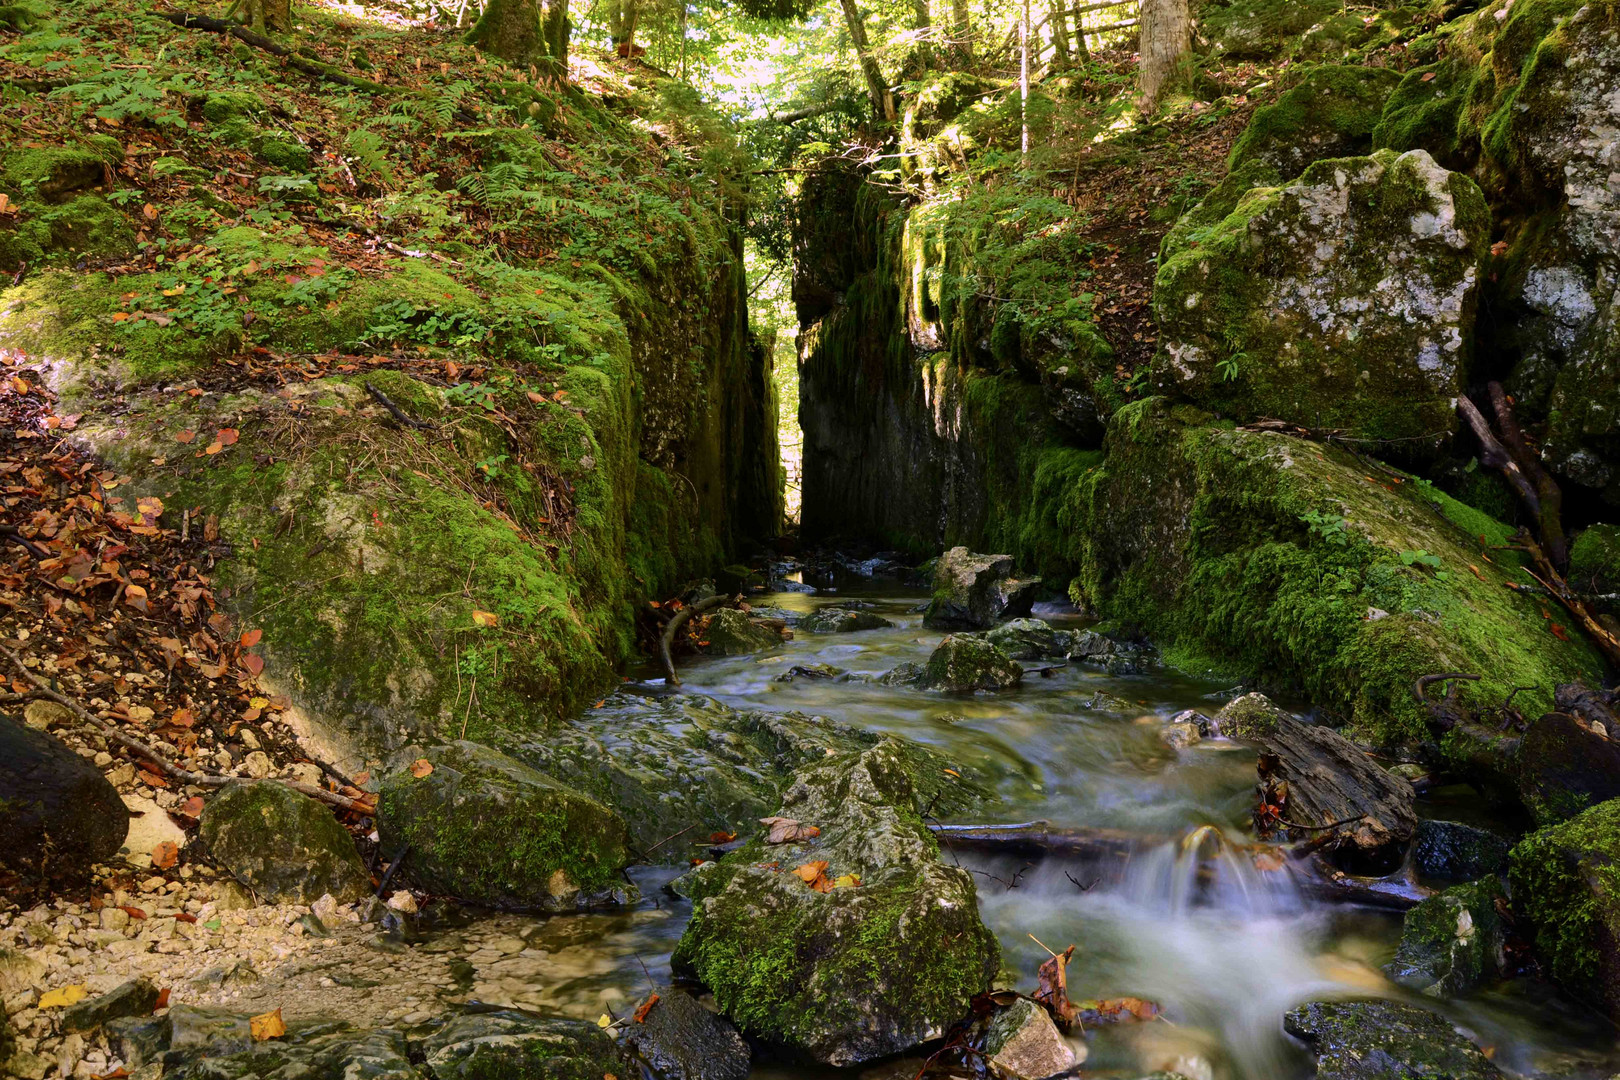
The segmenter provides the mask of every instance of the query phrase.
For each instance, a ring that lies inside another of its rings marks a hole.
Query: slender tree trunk
[[[1020,45],[1020,94],[1021,116],[1021,153],[1023,164],[1027,167],[1030,149],[1030,133],[1028,119],[1028,107],[1030,64],[1030,0],[1022,0],[1019,29]]]
[[[863,17],[856,4],[856,0],[840,0],[849,33],[872,98],[875,112],[888,122],[893,122],[896,117],[894,101],[868,42]]]
[[[959,67],[965,67],[972,59],[972,24],[970,7],[968,0],[952,0],[952,18],[951,23],[952,51]]]
[[[918,33],[919,46],[917,54],[924,67],[930,68],[934,66],[934,48],[932,38],[932,21],[929,0],[913,0],[913,27]]]
[[[679,23],[680,44],[679,63],[679,77],[684,80],[687,75],[687,47],[688,17],[689,13],[688,0],[680,0],[681,8]]]
[[[1070,43],[1067,23],[1068,15],[1065,0],[1050,0],[1049,15],[1054,51],[1053,70],[1064,70],[1070,66]]]
[[[1139,25],[1139,102],[1142,113],[1147,114],[1155,110],[1166,88],[1185,79],[1187,62],[1191,53],[1192,24],[1187,0],[1141,0]]]

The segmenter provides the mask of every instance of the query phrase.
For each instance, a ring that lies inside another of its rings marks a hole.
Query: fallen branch
[[[1027,857],[1056,856],[1093,859],[1127,857],[1143,848],[1169,842],[1172,837],[1130,833],[1109,829],[1054,828],[1049,821],[1037,821],[1007,825],[950,825],[930,824],[929,829],[952,849],[976,850],[982,853],[1016,855]]]
[[[181,28],[198,29],[229,35],[281,59],[290,67],[323,80],[372,93],[395,94],[398,90],[387,85],[348,75],[331,66],[304,58],[282,44],[230,20],[179,12],[156,12],[156,16]]]
[[[370,395],[387,409],[396,421],[404,426],[421,430],[435,430],[435,425],[430,422],[411,417],[407,414],[372,383],[368,380],[363,385]]]
[[[1541,503],[1537,491],[1525,476],[1511,454],[1496,437],[1485,417],[1466,395],[1459,395],[1457,408],[1474,432],[1481,445],[1479,457],[1482,464],[1500,471],[1517,493],[1535,520],[1541,521]]]
[[[1561,522],[1561,489],[1541,464],[1539,457],[1530,447],[1514,415],[1510,401],[1500,383],[1493,381],[1488,384],[1488,391],[1503,439],[1516,464],[1534,486],[1539,499],[1540,511],[1538,518],[1542,545],[1553,566],[1563,573],[1568,567],[1567,541]]]
[[[62,705],[84,722],[99,731],[107,738],[149,761],[165,774],[187,783],[199,786],[218,787],[242,780],[238,777],[188,770],[175,763],[151,745],[122,731],[107,721],[91,713],[76,701],[57,692],[28,668],[14,651],[1,645],[0,650],[10,661],[17,671],[37,689],[40,695]],[[371,804],[308,784],[282,778],[269,778],[273,781],[329,804],[365,815],[376,813]]]
[[[1570,589],[1539,545],[1524,530],[1518,538],[1541,572],[1539,575],[1525,566],[1520,569],[1545,589],[1566,609],[1612,664],[1620,665],[1620,639],[1599,621],[1578,595]]]
[[[41,559],[49,558],[52,552],[24,536],[16,526],[8,525],[0,525],[0,536],[22,547],[36,558]]]
[[[677,633],[682,625],[693,616],[720,606],[730,599],[721,593],[682,608],[672,617],[660,636],[660,657],[668,685],[677,686],[682,685],[675,668],[672,655],[672,647]]]

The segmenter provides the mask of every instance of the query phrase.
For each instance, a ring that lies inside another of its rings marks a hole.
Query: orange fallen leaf
[[[768,827],[766,842],[770,844],[778,844],[819,837],[819,827],[803,825],[797,820],[784,817],[775,816],[759,819],[760,823]]]
[[[1562,626],[1555,622],[1549,622],[1550,629],[1555,637],[1562,641],[1566,641],[1570,640],[1568,635]]]
[[[495,627],[498,623],[498,616],[491,612],[475,609],[472,613],[472,618],[475,624],[486,627]]]
[[[411,774],[417,778],[423,778],[431,774],[434,768],[433,764],[424,758],[419,758],[411,764],[410,769]]]
[[[1420,78],[1420,82],[1428,82],[1433,80],[1436,76],[1436,72],[1431,71],[1423,74]]]
[[[251,1037],[256,1041],[264,1041],[280,1038],[286,1035],[287,1029],[281,1015],[281,1008],[252,1017],[249,1020]]]
[[[217,440],[205,447],[203,453],[210,456],[219,454],[223,449],[223,445]]]
[[[799,866],[792,871],[795,876],[807,883],[811,883],[824,874],[829,864],[826,860],[817,860]]]
[[[138,920],[143,920],[147,918],[147,914],[143,909],[130,905],[121,905],[120,910],[124,911],[130,918]]]
[[[242,647],[247,648],[251,648],[259,643],[262,638],[262,629],[255,628],[244,632],[239,639]]]
[[[1484,581],[1486,580],[1484,576],[1477,566],[1473,564],[1468,564],[1468,568],[1479,580]]]
[[[728,843],[736,839],[736,832],[730,832],[716,831],[711,834],[709,839],[711,843],[719,844]]]
[[[634,1021],[639,1024],[644,1023],[647,1016],[651,1010],[660,1001],[660,996],[656,993],[651,993],[647,999],[637,1008],[633,1016]]]
[[[159,992],[158,996],[154,1005],[154,1011],[160,1010],[168,1007],[171,992],[170,988],[162,988]],[[195,923],[195,917],[191,920]]]
[[[169,869],[177,863],[179,850],[176,844],[171,841],[163,841],[152,850],[151,855],[152,866],[157,869]]]
[[[219,430],[216,438],[219,443],[224,446],[234,445],[238,441],[239,435],[238,429],[230,428],[224,428]]]

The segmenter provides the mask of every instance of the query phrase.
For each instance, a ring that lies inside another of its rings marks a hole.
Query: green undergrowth
[[[1611,1009],[1617,1004],[1612,944],[1620,930],[1620,800],[1613,800],[1589,809],[1569,821],[1529,835],[1512,850],[1510,871],[1515,911],[1529,924],[1538,956],[1553,976],[1571,990]]]

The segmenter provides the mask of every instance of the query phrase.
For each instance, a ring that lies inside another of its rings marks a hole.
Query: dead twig
[[[181,28],[205,30],[234,37],[253,47],[269,53],[281,59],[290,67],[320,79],[372,93],[396,94],[395,88],[379,83],[347,75],[328,65],[302,57],[286,46],[230,20],[179,12],[156,12],[156,16]]]
[[[665,672],[666,682],[673,687],[682,685],[676,671],[672,655],[672,647],[678,631],[692,617],[720,606],[727,602],[729,598],[722,594],[717,594],[683,608],[672,617],[660,636],[660,659]]]
[[[406,413],[372,383],[368,380],[363,384],[368,393],[377,401],[384,406],[397,422],[404,426],[420,430],[435,430],[437,426],[430,422],[413,418]]]
[[[1553,566],[1563,573],[1568,567],[1567,543],[1561,521],[1561,491],[1551,475],[1542,467],[1539,457],[1531,448],[1513,412],[1511,403],[1500,383],[1493,381],[1488,384],[1488,391],[1503,439],[1516,464],[1534,486],[1541,510],[1538,519],[1542,546]]]
[[[0,525],[0,536],[22,547],[37,559],[43,559],[51,557],[51,552],[47,549],[24,536],[16,526],[8,525]]]

